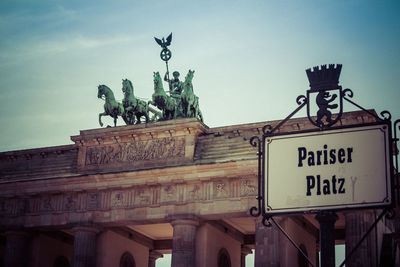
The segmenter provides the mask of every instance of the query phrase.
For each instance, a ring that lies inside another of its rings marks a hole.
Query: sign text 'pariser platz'
[[[391,188],[390,127],[384,123],[368,125],[312,132],[267,136],[265,140],[264,175],[266,196],[265,200],[266,214],[272,214],[302,212],[307,212],[319,210],[378,207],[390,205],[392,200]]]

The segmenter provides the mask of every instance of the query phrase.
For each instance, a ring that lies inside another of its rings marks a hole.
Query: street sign
[[[289,213],[356,208],[376,208],[390,205],[392,201],[391,180],[390,125],[386,123],[379,123],[371,125],[355,126],[290,134],[265,136],[264,148],[265,202],[265,212],[269,215]]]

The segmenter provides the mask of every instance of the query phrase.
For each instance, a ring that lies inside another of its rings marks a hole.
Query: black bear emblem
[[[336,104],[329,104],[332,102],[336,99],[337,95],[336,94],[332,94],[332,96],[329,92],[325,91],[320,91],[317,96],[316,98],[316,102],[319,109],[317,112],[317,118],[316,123],[321,126],[323,126],[324,125],[322,121],[323,118],[326,117],[325,121],[329,124],[332,120],[332,115],[331,111],[328,110],[330,109],[334,109],[338,107],[338,105]]]

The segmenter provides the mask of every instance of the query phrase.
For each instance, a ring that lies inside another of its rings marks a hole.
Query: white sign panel
[[[319,210],[385,206],[391,203],[391,192],[389,134],[387,124],[369,126],[356,127],[286,135],[277,135],[265,138],[265,154],[264,165],[266,213],[280,213],[303,212]]]

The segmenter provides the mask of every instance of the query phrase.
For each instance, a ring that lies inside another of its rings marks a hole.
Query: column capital
[[[200,223],[198,220],[186,219],[180,219],[176,220],[173,220],[171,223],[172,226],[181,225],[192,225],[196,227],[197,227],[201,224]]]
[[[71,229],[73,233],[80,232],[91,232],[96,234],[100,232],[101,230],[101,228],[97,226],[85,226],[81,225],[83,226],[76,226]]]
[[[156,260],[160,258],[163,258],[163,254],[155,250],[150,250],[149,253],[149,257],[150,259],[155,261]]]
[[[252,254],[252,249],[247,246],[243,245],[241,247],[241,254],[245,256],[249,254]]]
[[[191,225],[196,226],[196,227],[200,225],[200,219],[196,216],[192,214],[181,214],[177,215],[172,215],[167,217],[168,221],[169,219],[172,226],[179,225]]]

